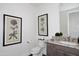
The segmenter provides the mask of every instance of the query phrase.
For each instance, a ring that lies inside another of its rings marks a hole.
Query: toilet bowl
[[[44,45],[44,40],[37,40],[39,41],[39,45],[31,50],[31,54],[33,54],[33,56],[41,56],[42,55],[42,51],[43,51],[45,47],[44,48],[45,43]]]

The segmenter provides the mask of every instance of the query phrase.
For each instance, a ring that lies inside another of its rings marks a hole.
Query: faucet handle
[[[70,43],[71,40],[71,36],[68,36],[67,38]]]
[[[63,41],[66,41],[66,37],[63,37]]]

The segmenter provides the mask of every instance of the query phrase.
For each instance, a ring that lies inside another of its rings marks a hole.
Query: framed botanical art
[[[13,45],[14,44],[21,43],[22,41],[22,18],[20,17],[18,17],[10,15],[4,14],[3,17],[3,46]]]
[[[38,35],[43,36],[48,36],[48,14],[45,14],[38,16]]]

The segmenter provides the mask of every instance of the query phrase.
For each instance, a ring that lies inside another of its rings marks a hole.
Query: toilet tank
[[[40,47],[44,47],[45,43],[44,44],[44,39],[38,39],[38,42],[40,43],[38,43]]]

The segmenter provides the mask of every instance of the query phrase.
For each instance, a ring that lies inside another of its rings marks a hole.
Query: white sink
[[[78,44],[70,42],[60,41],[58,42],[62,44],[73,45],[78,45]]]

